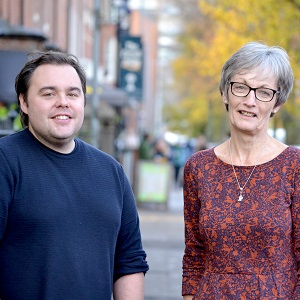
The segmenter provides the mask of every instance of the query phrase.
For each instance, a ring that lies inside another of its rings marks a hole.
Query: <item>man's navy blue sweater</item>
[[[89,299],[110,300],[114,281],[123,275],[147,271],[146,254],[142,248],[138,216],[134,198],[130,185],[120,164],[110,156],[78,139],[75,140],[76,146],[71,154],[62,154],[45,147],[27,130],[0,139],[0,300],[29,299],[33,300],[54,299]]]

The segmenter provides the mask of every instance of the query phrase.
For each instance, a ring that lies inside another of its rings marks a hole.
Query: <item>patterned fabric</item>
[[[300,289],[298,279],[300,256],[300,176],[299,172],[300,164],[300,150],[295,147],[289,147],[273,160],[257,166],[243,192],[244,200],[238,203],[239,189],[231,165],[223,162],[215,155],[213,149],[198,152],[191,156],[186,164],[184,174],[184,205],[186,245],[183,261],[183,274],[182,295],[193,295],[195,300],[206,299],[226,300],[231,299],[300,299]],[[254,166],[235,166],[236,171],[239,182],[243,187]]]

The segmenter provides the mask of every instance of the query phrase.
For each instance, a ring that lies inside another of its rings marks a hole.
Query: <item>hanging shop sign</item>
[[[119,87],[126,92],[129,98],[133,98],[138,101],[142,101],[143,75],[143,48],[142,43],[140,37],[126,36],[120,37],[119,58]]]

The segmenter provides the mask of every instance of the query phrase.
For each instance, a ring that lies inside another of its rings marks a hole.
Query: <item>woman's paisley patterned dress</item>
[[[300,150],[290,146],[273,160],[257,166],[243,191],[244,201],[238,202],[239,190],[231,165],[223,162],[214,154],[214,148],[198,152],[191,156],[186,164],[184,174],[184,195],[185,239],[186,245],[183,261],[183,272],[182,295],[193,295],[195,300],[206,299],[212,300],[243,299],[247,300],[256,299],[300,299],[300,285],[298,280],[300,263]],[[245,183],[254,166],[235,166],[236,173],[241,186]]]

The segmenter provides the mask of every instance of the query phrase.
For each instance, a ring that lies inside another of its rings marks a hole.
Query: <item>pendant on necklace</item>
[[[242,191],[243,193],[243,188],[240,188],[240,194],[238,200],[239,202],[243,200]]]

